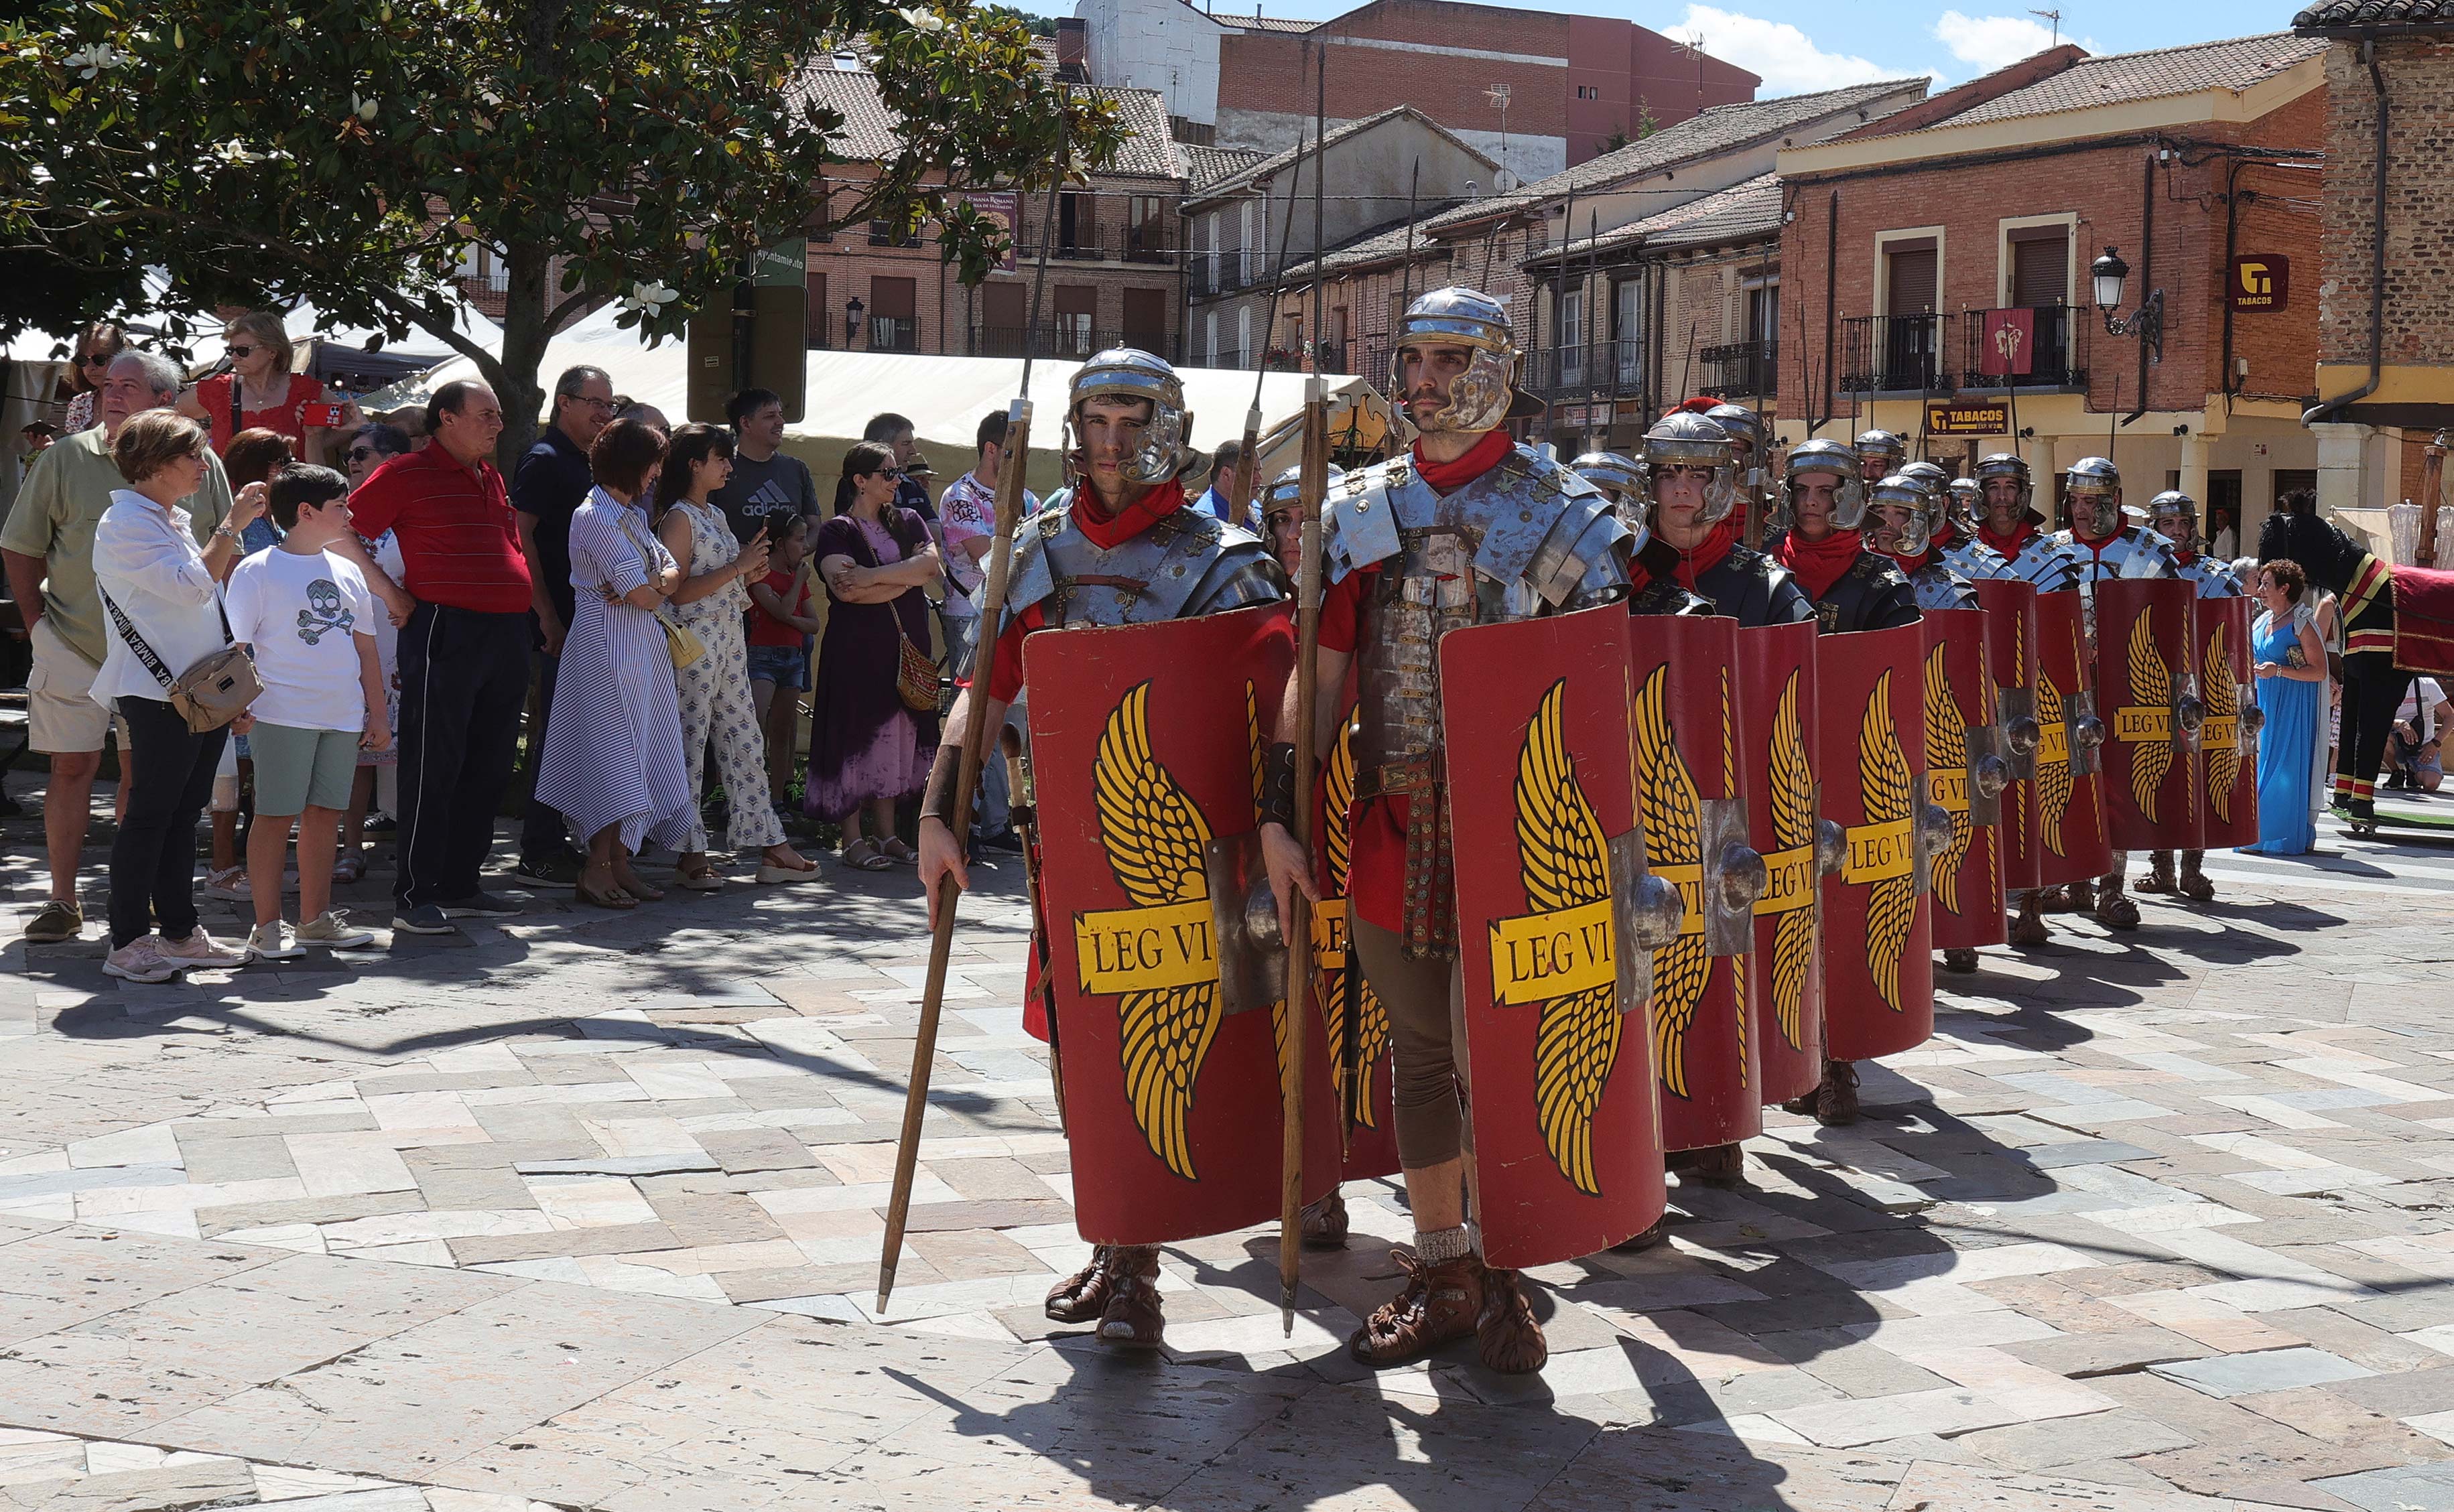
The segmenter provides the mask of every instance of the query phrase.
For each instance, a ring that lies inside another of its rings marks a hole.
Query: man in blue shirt
[[[1237,517],[1232,517],[1229,489],[1242,457],[1241,442],[1232,440],[1220,445],[1213,467],[1211,486],[1196,502],[1196,507],[1210,513],[1222,522],[1249,529],[1258,529],[1249,507]]]

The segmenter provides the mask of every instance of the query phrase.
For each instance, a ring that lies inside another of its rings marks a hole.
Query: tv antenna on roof
[[[1487,101],[1499,110],[1500,123],[1500,149],[1503,159],[1506,153],[1506,115],[1512,97],[1512,85],[1502,82],[1487,86],[1485,91]]]
[[[1703,107],[1705,49],[1706,37],[1700,30],[1691,29],[1680,36],[1675,48],[1676,51],[1695,58],[1698,68],[1698,103],[1700,111]]]
[[[2039,10],[2031,9],[2028,13],[2037,17],[2049,20],[2052,25],[2052,46],[2059,47],[2059,24],[2063,13],[2059,10]]]

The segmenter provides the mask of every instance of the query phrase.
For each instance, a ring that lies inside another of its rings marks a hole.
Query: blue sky
[[[1988,4],[1983,0],[1526,0],[1524,8],[1619,15],[1676,38],[1701,35],[1705,50],[1762,75],[1764,95],[1798,92],[1880,78],[1929,73],[1955,84],[2048,46],[2053,23],[2035,17],[2023,4]],[[2206,0],[2035,0],[2040,9],[2061,8],[2061,36],[2101,53],[2144,50],[2288,28],[2295,4],[2243,7]],[[1261,0],[1265,15],[1327,16],[1349,10],[1359,0]],[[1216,10],[1248,10],[1250,0],[1212,0]]]

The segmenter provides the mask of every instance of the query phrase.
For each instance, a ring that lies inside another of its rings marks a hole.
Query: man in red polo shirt
[[[405,583],[394,583],[352,536],[336,547],[354,558],[402,631],[399,642],[401,774],[394,928],[427,935],[452,932],[452,918],[516,916],[519,906],[479,889],[479,871],[491,848],[495,813],[513,771],[520,717],[530,677],[532,585],[507,488],[491,459],[504,424],[498,399],[483,383],[456,381],[438,388],[426,411],[431,446],[386,462],[350,498],[355,530],[369,540],[392,530],[403,556]]]

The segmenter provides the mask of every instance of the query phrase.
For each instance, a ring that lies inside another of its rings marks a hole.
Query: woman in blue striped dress
[[[575,833],[588,837],[588,858],[576,889],[582,902],[622,909],[663,896],[639,881],[630,858],[649,840],[678,851],[690,838],[694,806],[684,762],[674,671],[657,611],[682,580],[677,564],[654,536],[645,507],[667,449],[660,432],[635,420],[607,426],[590,450],[596,487],[571,519],[570,548],[576,612],[564,645],[535,796],[566,816]]]

